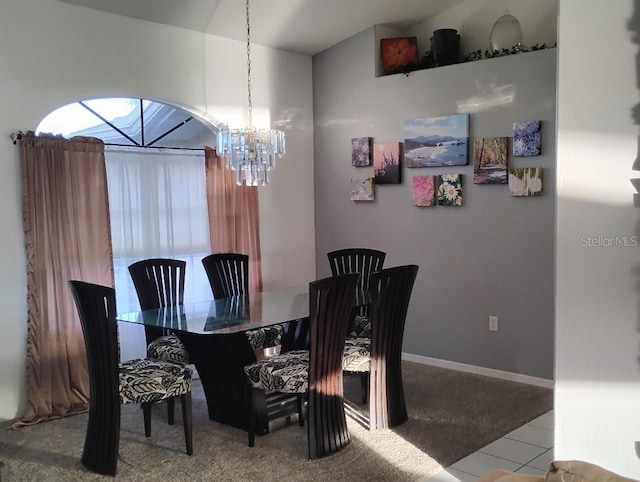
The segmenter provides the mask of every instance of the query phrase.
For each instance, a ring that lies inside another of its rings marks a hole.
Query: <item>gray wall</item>
[[[326,252],[344,247],[361,246],[382,249],[388,253],[385,267],[416,262],[420,267],[408,317],[403,349],[405,353],[548,379],[553,379],[553,319],[556,49],[548,50],[439,68],[376,78],[374,74],[375,30],[370,28],[313,58],[317,275],[330,275]],[[473,185],[473,164],[451,168],[403,169],[403,184],[377,186],[375,202],[350,202],[350,178],[372,176],[372,168],[351,167],[350,138],[370,135],[377,142],[402,141],[404,119],[447,115],[461,112],[470,113],[470,137],[511,136],[513,121],[542,120],[542,156],[517,159],[509,164],[516,167],[545,167],[544,194],[538,198],[511,198],[506,185]],[[452,173],[464,174],[464,207],[417,208],[412,205],[411,176]],[[499,316],[499,332],[488,332],[488,315]]]

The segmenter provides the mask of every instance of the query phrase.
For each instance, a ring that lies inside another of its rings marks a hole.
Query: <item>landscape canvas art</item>
[[[468,160],[469,114],[455,114],[447,116],[404,120],[404,165],[409,168],[466,165]]]
[[[513,124],[513,153],[514,157],[518,157],[535,156],[540,155],[541,143],[541,121],[537,120],[536,121],[524,122],[517,122]]]
[[[508,179],[509,194],[514,197],[533,196],[541,196],[543,185],[542,181],[543,175],[543,168],[513,168],[509,170],[509,181]]]
[[[446,206],[462,206],[463,202],[462,187],[462,174],[446,174],[438,176],[438,181],[437,200],[439,205]]]
[[[434,206],[436,203],[436,180],[435,176],[414,176],[412,179],[412,189],[413,205],[420,207]]]
[[[351,201],[374,201],[374,184],[372,176],[364,179],[351,179]]]
[[[474,184],[507,184],[507,179],[508,147],[509,137],[491,137],[474,139],[473,149],[474,171]]]
[[[355,167],[361,167],[370,166],[371,162],[371,157],[372,137],[360,137],[351,139],[352,161],[352,165]]]
[[[392,142],[390,143],[378,143],[374,144],[373,153],[374,175],[374,180],[375,184],[395,184],[401,182],[400,158],[401,154],[401,142]]]

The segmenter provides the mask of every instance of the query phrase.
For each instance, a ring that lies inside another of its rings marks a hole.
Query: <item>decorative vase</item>
[[[504,49],[509,49],[522,43],[522,30],[518,19],[512,15],[506,10],[504,14],[497,19],[494,24],[490,33],[490,46],[493,51],[500,51]]]
[[[455,29],[449,29],[448,28],[435,30],[431,39],[431,53],[435,66],[440,66],[452,64],[458,62],[460,36]]]

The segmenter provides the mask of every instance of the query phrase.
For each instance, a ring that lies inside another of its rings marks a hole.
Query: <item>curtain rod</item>
[[[166,149],[175,150],[198,151],[204,151],[205,148],[173,147],[146,146],[134,145],[129,144],[107,143],[105,141],[104,145],[106,146],[125,147],[143,149]],[[21,140],[24,134],[21,130],[16,132],[12,132],[9,136],[14,146],[19,140]]]

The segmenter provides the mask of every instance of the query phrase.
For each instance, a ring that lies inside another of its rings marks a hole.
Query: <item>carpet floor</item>
[[[352,443],[342,451],[329,457],[310,461],[307,457],[306,427],[302,428],[295,423],[277,428],[265,436],[257,437],[255,448],[248,448],[246,432],[208,420],[205,400],[198,380],[193,383],[194,455],[186,456],[179,404],[176,408],[176,425],[166,425],[166,409],[164,405],[153,406],[152,437],[144,438],[142,414],[139,406],[123,406],[117,480],[130,481],[386,481],[423,480],[552,408],[553,392],[548,389],[404,361],[403,376],[409,421],[394,429],[369,432],[351,415],[347,420]],[[0,461],[5,464],[0,473],[0,481],[75,481],[114,480],[88,472],[80,463],[88,414],[82,414],[14,430],[0,430]],[[345,377],[345,397],[357,404],[361,413],[366,414],[365,406],[358,403],[360,386],[357,377]]]

